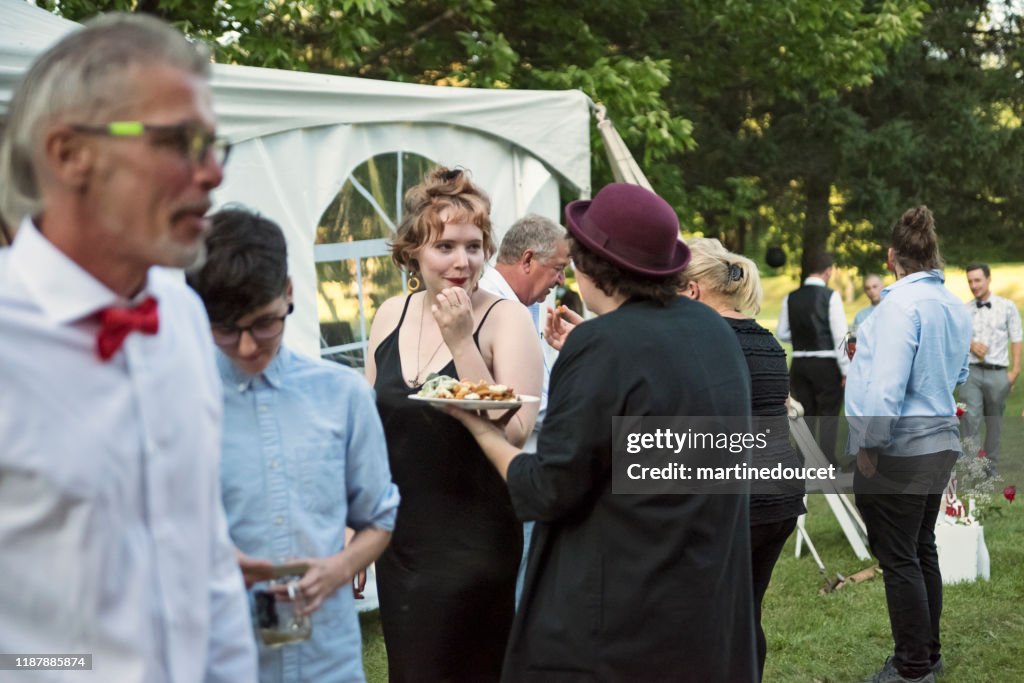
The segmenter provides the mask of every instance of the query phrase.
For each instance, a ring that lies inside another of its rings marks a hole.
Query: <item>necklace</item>
[[[424,293],[424,305],[421,314],[417,341],[416,368],[416,372],[413,378],[406,378],[406,381],[409,386],[415,387],[420,385],[420,375],[424,367],[428,367],[444,343],[443,334],[441,340],[430,356],[424,364],[420,365],[421,353],[421,346],[423,335],[423,321],[427,311],[426,305],[427,299],[426,293]]]

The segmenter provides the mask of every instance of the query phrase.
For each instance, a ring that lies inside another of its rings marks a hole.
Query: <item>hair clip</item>
[[[462,173],[462,169],[456,168],[443,172],[440,177],[445,182],[451,182],[457,179]]]
[[[738,281],[742,279],[744,274],[744,270],[740,265],[736,264],[729,264],[728,269],[729,281]]]

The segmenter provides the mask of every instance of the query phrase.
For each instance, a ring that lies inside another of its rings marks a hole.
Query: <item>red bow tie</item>
[[[156,298],[148,297],[135,308],[123,308],[109,307],[99,312],[101,327],[97,339],[97,350],[100,357],[103,361],[107,361],[119,350],[128,334],[136,331],[148,334],[155,334],[159,328],[159,322]]]

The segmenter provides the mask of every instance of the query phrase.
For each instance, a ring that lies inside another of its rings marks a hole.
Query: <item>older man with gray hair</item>
[[[12,246],[0,252],[0,545],[0,647],[4,652],[67,656],[59,662],[93,671],[81,680],[127,683],[251,683],[256,680],[255,648],[243,582],[227,532],[218,479],[222,407],[209,326],[200,300],[170,268],[188,267],[200,255],[211,191],[222,182],[228,146],[214,134],[208,55],[160,20],[142,15],[109,14],[87,23],[44,52],[30,68],[12,100],[0,157],[4,217],[17,229]],[[25,674],[34,681],[80,680],[77,674],[53,670]]]
[[[480,283],[483,288],[506,298],[514,298],[530,308],[537,322],[537,305],[545,300],[553,288],[564,282],[564,272],[570,261],[566,229],[553,221],[537,214],[529,214],[513,224],[503,238],[496,259],[496,265],[485,272]]]
[[[553,288],[564,283],[564,271],[570,262],[567,230],[548,218],[535,214],[528,214],[514,223],[504,235],[497,254],[495,266],[486,270],[479,283],[482,288],[506,299],[517,299],[529,309],[539,332],[542,320],[540,304],[545,301]],[[546,409],[551,360],[546,352],[544,356],[545,373],[539,412],[533,432],[524,446],[525,451],[534,451]],[[528,521],[524,526],[524,549],[516,590],[517,605],[520,596],[533,523]]]

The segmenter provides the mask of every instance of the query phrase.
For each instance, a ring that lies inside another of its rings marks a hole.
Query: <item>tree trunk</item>
[[[810,274],[809,265],[812,256],[826,250],[826,243],[831,231],[829,211],[829,204],[831,183],[829,178],[818,175],[810,174],[804,178],[804,184],[806,199],[806,210],[803,237],[803,249],[801,259],[801,281]]]

